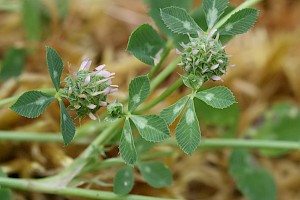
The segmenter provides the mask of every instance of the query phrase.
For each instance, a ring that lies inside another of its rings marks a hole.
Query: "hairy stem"
[[[73,196],[90,199],[94,199],[117,200],[171,200],[166,198],[151,197],[139,195],[135,195],[119,196],[111,192],[96,190],[86,189],[80,188],[60,187],[54,184],[50,183],[42,183],[32,180],[10,178],[0,177],[0,185],[4,187],[7,187],[15,189],[30,191],[46,193],[51,194],[55,194],[65,196]]]
[[[257,149],[262,148],[267,149],[271,149],[292,150],[300,150],[300,142],[288,141],[263,140],[245,139],[202,139],[202,140],[199,145],[198,149],[201,150],[211,149],[232,148],[240,148]],[[161,143],[161,145],[168,145],[166,144],[177,146],[177,144],[175,140],[168,140],[166,141]]]
[[[161,58],[158,64],[151,69],[148,75],[149,78],[151,79],[155,73],[159,70],[162,64],[168,55],[171,49],[172,45],[170,42],[167,42],[166,47],[162,53],[161,56]]]
[[[138,110],[133,113],[141,113],[145,111],[150,109],[162,101],[166,98],[177,89],[183,84],[181,77],[180,79],[179,79],[172,85],[162,93],[159,97],[147,104],[145,106]]]

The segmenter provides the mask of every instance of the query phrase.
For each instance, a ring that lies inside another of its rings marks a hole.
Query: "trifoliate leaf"
[[[142,155],[145,152],[151,149],[155,144],[155,143],[147,141],[148,140],[143,139],[143,136],[142,138],[139,134],[135,139],[136,149],[138,155]]]
[[[152,142],[159,142],[164,140],[170,137],[169,129],[166,123],[160,116],[156,115],[145,115],[143,116],[131,115],[130,118],[133,122],[138,130],[141,136],[146,140]]]
[[[223,86],[218,86],[216,87],[210,88],[210,89],[198,92],[196,95],[197,98],[203,101],[207,104],[215,108],[222,109],[228,107],[234,103],[235,103],[235,99],[231,91],[227,88]]]
[[[138,168],[146,182],[150,185],[155,188],[159,188],[171,185],[172,181],[172,176],[171,172],[163,163],[154,161],[151,161],[147,162],[142,162],[137,164]]]
[[[180,114],[184,107],[188,99],[188,96],[185,96],[172,105],[162,110],[162,112],[160,114],[161,117],[166,121],[168,125],[171,125],[174,121]]]
[[[46,59],[48,67],[49,72],[53,83],[57,92],[60,88],[60,80],[64,66],[63,68],[63,62],[59,55],[58,54],[55,50],[49,47],[46,47]]]
[[[137,155],[134,142],[131,128],[129,119],[126,119],[124,125],[123,130],[121,136],[119,148],[120,148],[120,154],[125,163],[132,165],[136,162],[137,158]]]
[[[10,78],[19,76],[24,68],[25,62],[26,51],[23,49],[10,48],[5,54],[3,60],[2,66],[0,70],[0,80],[2,80],[4,81],[9,79]]]
[[[114,193],[118,194],[119,195],[125,195],[129,193],[132,189],[134,184],[134,172],[133,167],[128,166],[122,167],[124,168],[119,169],[114,178]]]
[[[42,15],[41,8],[42,8],[40,0],[24,0],[23,3],[23,24],[24,28],[27,38],[34,41],[38,41],[41,39],[42,33],[42,28],[41,13]]]
[[[227,8],[228,4],[228,0],[204,0],[203,3],[203,7],[207,24],[208,24],[208,28],[211,29],[215,24],[223,13],[226,8]]]
[[[28,91],[21,95],[18,99],[10,108],[11,109],[15,112],[25,117],[31,118],[35,118],[42,114],[49,104],[54,100],[54,96],[49,95],[41,92],[39,91]]]
[[[191,98],[187,104],[186,109],[176,128],[176,140],[179,146],[185,153],[190,155],[193,151],[195,151],[198,146],[200,142],[200,138],[201,134],[200,128],[196,113],[195,114],[194,102]]]
[[[130,82],[129,87],[129,100],[128,109],[129,111],[133,111],[135,109],[142,103],[143,103],[148,96],[150,91],[150,81],[147,75],[143,75],[135,78]]]
[[[60,126],[64,142],[65,146],[69,144],[72,140],[74,137],[76,129],[75,125],[67,111],[64,104],[62,100],[59,101],[60,107]]]
[[[244,150],[239,149],[235,149],[230,157],[229,166],[231,175],[234,177],[237,186],[242,193],[250,200],[264,199],[265,200],[275,200],[277,195],[277,191],[274,179],[272,177],[267,171],[257,166],[257,165],[251,156]]]
[[[162,19],[166,25],[172,32],[182,34],[188,34],[186,33],[193,34],[197,34],[198,31],[202,31],[201,29],[189,14],[183,9],[178,7],[170,6],[172,7],[168,7],[161,10],[161,15]]]
[[[221,35],[235,35],[244,33],[248,31],[254,24],[257,19],[258,15],[258,11],[256,9],[250,8],[245,8],[233,14],[226,22],[226,23],[222,25],[219,29],[220,36]]]
[[[165,47],[166,43],[162,37],[158,34],[156,30],[153,29],[151,25],[147,24],[143,24],[135,30],[132,33],[129,39],[127,50],[129,52],[141,61],[149,65],[153,66],[157,64],[160,60],[161,55]]]

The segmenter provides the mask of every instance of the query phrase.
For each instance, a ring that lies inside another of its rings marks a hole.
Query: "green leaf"
[[[24,68],[25,62],[26,51],[23,49],[10,48],[5,54],[3,60],[2,66],[0,72],[0,80],[4,81],[9,79],[10,78],[19,76]]]
[[[39,91],[30,91],[23,93],[18,99],[10,108],[11,109],[15,112],[25,117],[31,118],[35,118],[42,114],[49,104],[54,100],[54,96],[49,95],[41,92]]]
[[[258,16],[258,12],[256,9],[250,8],[245,8],[235,13],[227,20],[225,24],[222,25],[219,29],[220,36],[221,35],[234,35],[241,34],[246,32],[253,26],[256,21]]]
[[[152,142],[159,142],[164,140],[170,137],[169,129],[166,123],[165,122],[160,116],[156,115],[145,115],[143,116],[131,115],[130,118],[133,122],[138,130],[141,136],[146,140]]]
[[[172,32],[182,34],[186,34],[188,33],[193,34],[197,34],[198,31],[202,31],[201,29],[193,19],[184,9],[177,7],[171,6],[173,7],[168,7],[161,10],[161,15],[162,19],[166,25]]]
[[[277,191],[275,182],[272,177],[267,171],[263,169],[258,167],[251,156],[244,150],[238,149],[234,149],[230,158],[229,165],[231,174],[234,178],[237,186],[242,193],[250,200],[256,200],[260,199],[267,200],[275,200],[277,195]]]
[[[198,146],[200,142],[200,137],[201,135],[200,128],[196,113],[195,112],[194,103],[193,99],[190,99],[186,107],[186,109],[176,128],[176,140],[179,146],[185,153],[190,155],[193,151],[195,151]]]
[[[151,9],[158,9],[167,7],[171,6],[175,6],[186,9],[186,10],[190,10],[192,8],[193,0],[161,0],[145,0],[145,2],[150,4]]]
[[[145,152],[149,150],[153,147],[155,143],[151,142],[148,141],[144,139],[139,135],[135,138],[136,150],[138,155],[142,155]]]
[[[122,158],[125,162],[127,164],[133,165],[136,161],[137,157],[134,141],[131,128],[129,119],[126,119],[124,125],[120,141],[120,147],[119,145],[120,150],[120,154]]]
[[[46,48],[46,59],[48,67],[49,72],[53,83],[57,91],[59,91],[60,87],[60,80],[64,66],[63,67],[63,62],[59,55],[58,54],[53,48],[47,47]]]
[[[153,66],[157,64],[160,60],[161,55],[165,47],[166,43],[163,39],[157,32],[157,31],[153,29],[151,25],[147,24],[143,24],[133,31],[129,39],[127,50],[129,52],[141,61],[149,65]]]
[[[13,195],[11,190],[7,188],[3,187],[0,186],[0,199],[3,200],[11,200],[13,199]],[[0,168],[0,177],[6,177],[6,175]]]
[[[198,92],[196,95],[197,98],[203,101],[207,104],[215,108],[222,109],[228,107],[234,103],[235,103],[235,99],[231,91],[227,88],[223,86],[218,86],[202,91]]]
[[[203,3],[202,5],[196,8],[191,14],[191,15],[194,20],[203,31],[206,31],[208,28],[207,21],[206,23],[205,15],[203,7]]]
[[[60,107],[60,126],[65,146],[69,144],[72,140],[74,137],[76,129],[75,125],[67,111],[64,104],[62,100],[59,101]]]
[[[204,0],[203,3],[203,7],[207,24],[208,24],[208,28],[211,29],[216,23],[220,17],[224,12],[228,5],[228,0]]]
[[[129,193],[132,189],[134,184],[134,172],[133,167],[127,166],[124,167],[120,169],[119,169],[115,176],[114,181],[114,193],[118,194],[119,195],[125,195]]]
[[[130,82],[129,87],[129,100],[128,109],[130,112],[134,110],[142,103],[143,103],[148,96],[150,91],[150,81],[147,75],[143,75],[135,78]]]
[[[299,132],[300,128],[300,114],[299,107],[288,102],[281,102],[275,104],[268,110],[267,110],[263,116],[259,118],[260,120],[259,125],[255,124],[249,131],[257,139],[266,140],[289,141],[300,141],[300,136]],[[265,149],[261,148],[259,152],[264,155],[269,156],[275,157],[282,156],[290,152],[289,150],[269,149]]]
[[[219,110],[221,109],[214,108],[208,105],[202,101],[196,98],[194,98],[195,109],[199,120],[201,123],[202,128],[210,130],[209,131],[209,136],[213,136],[217,135],[223,138],[233,138],[235,137],[237,133],[237,129],[239,121],[239,114],[240,112],[238,104],[234,104],[231,106],[224,109]]]
[[[189,39],[187,35],[185,35],[174,33],[166,26],[162,19],[160,14],[160,10],[167,7],[174,6],[180,7],[186,9],[186,10],[190,10],[192,6],[192,0],[148,0],[148,3],[149,1],[151,7],[149,11],[149,14],[154,21],[155,23],[162,33],[166,35],[169,40],[173,42],[173,44],[179,49],[183,48],[180,45],[181,42],[188,43]]]
[[[40,0],[24,0],[23,3],[23,24],[24,28],[27,38],[34,41],[38,41],[41,39],[42,31],[41,12],[41,8],[42,8]]]
[[[163,163],[154,161],[151,161],[147,162],[142,162],[137,164],[138,168],[146,182],[150,185],[155,188],[159,188],[171,185],[172,181],[172,176],[171,172]]]
[[[162,110],[162,112],[160,114],[161,117],[166,121],[168,125],[171,125],[178,116],[179,116],[185,105],[188,100],[188,96],[185,96],[172,105]]]

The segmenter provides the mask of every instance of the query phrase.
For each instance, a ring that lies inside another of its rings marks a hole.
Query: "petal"
[[[200,51],[198,49],[194,49],[193,51],[192,49],[192,54],[194,55],[198,53]]]
[[[78,105],[74,105],[75,110],[76,109],[78,109],[82,106]]]
[[[103,107],[106,106],[107,106],[107,102],[103,101],[100,101],[99,105]]]
[[[110,89],[109,93],[113,93],[118,91],[118,88],[114,88]]]
[[[211,30],[207,37],[208,40],[212,37],[217,30],[218,29],[214,29],[212,30]]]
[[[102,71],[98,71],[96,74],[100,76],[106,77],[106,78],[112,75],[111,73],[105,70],[100,70]]]
[[[207,61],[208,62],[212,61],[211,60],[212,55],[211,53]]]
[[[223,62],[224,64],[223,60],[219,59],[218,62],[222,64]]]
[[[203,73],[204,73],[209,69],[207,67],[203,69],[202,72]]]
[[[202,35],[202,32],[201,31],[197,31],[197,32],[199,39]]]
[[[96,105],[92,104],[91,104],[87,106],[88,108],[92,109],[96,108]]]
[[[96,120],[97,119],[95,115],[91,113],[88,114],[88,115],[92,120]]]
[[[222,78],[220,76],[216,76],[214,74],[211,78],[212,80],[217,81],[222,81],[223,82]]]
[[[77,96],[80,98],[86,98],[88,97],[84,94],[81,94]]]
[[[182,53],[182,52],[176,48],[175,51],[177,55],[183,54]]]
[[[103,65],[98,65],[100,66],[96,67],[96,71],[99,71],[103,69],[106,65],[105,64],[101,64]]]
[[[90,75],[87,75],[83,84],[82,85],[82,86],[86,85],[90,83],[90,77],[91,79]]]
[[[91,65],[92,61],[88,59],[86,59],[82,61],[79,71],[82,70],[89,70],[89,69]]]
[[[185,65],[185,70],[188,71],[192,68],[190,67],[192,66],[188,65],[186,67]]]
[[[209,69],[213,70],[217,69],[219,66],[219,64],[215,64],[217,65],[214,65]]]

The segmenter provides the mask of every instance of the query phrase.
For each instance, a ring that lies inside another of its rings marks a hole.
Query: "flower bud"
[[[189,35],[190,42],[186,44],[180,44],[183,48],[181,54],[181,60],[180,65],[187,75],[189,82],[193,80],[189,85],[194,88],[199,88],[195,85],[195,81],[199,81],[198,85],[201,86],[203,82],[210,80],[222,80],[221,77],[226,71],[228,64],[229,60],[224,48],[219,40],[219,36],[218,32],[215,37],[216,30],[213,30],[207,34],[203,32],[201,33],[199,32],[197,38],[193,38]]]
[[[94,71],[90,72],[89,69],[92,61],[86,59],[82,63],[78,71],[73,74],[66,77],[64,81],[66,84],[64,88],[61,96],[67,99],[70,103],[69,109],[75,110],[77,114],[80,118],[88,116],[95,121],[97,119],[95,115],[98,110],[102,107],[107,105],[106,98],[107,100],[107,95],[115,91],[116,85],[111,88],[111,80],[115,74],[102,69],[106,66],[105,65],[101,65],[97,67]]]

